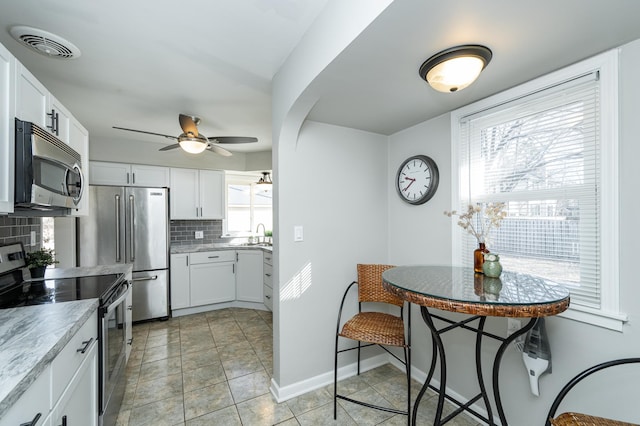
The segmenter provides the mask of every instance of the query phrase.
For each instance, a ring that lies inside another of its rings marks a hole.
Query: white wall
[[[377,263],[386,261],[387,231],[387,214],[385,206],[387,195],[386,163],[387,153],[386,137],[370,133],[313,122],[306,122],[301,131],[296,145],[280,150],[280,166],[278,177],[280,234],[278,252],[280,258],[279,313],[279,376],[274,375],[281,394],[285,396],[294,390],[286,388],[307,380],[322,382],[333,369],[333,351],[337,313],[341,297],[348,284],[356,278],[356,263]],[[293,226],[303,226],[304,242],[293,242]]]
[[[637,214],[640,208],[637,186],[640,181],[640,169],[635,162],[640,156],[638,138],[640,123],[636,116],[640,108],[640,83],[636,78],[640,63],[640,40],[621,48],[620,97],[621,112],[620,121],[620,263],[621,309],[630,318],[621,333],[558,317],[548,318],[546,324],[551,344],[553,369],[552,374],[543,376],[540,382],[540,398],[530,394],[527,375],[520,354],[511,349],[504,354],[500,376],[502,402],[511,425],[525,426],[542,425],[554,398],[564,384],[582,369],[607,360],[625,357],[640,356],[640,332],[637,323],[640,318],[640,287],[637,283],[637,254],[640,250]],[[391,182],[401,161],[408,156],[417,153],[429,155],[436,160],[440,170],[440,187],[435,197],[422,207],[404,206],[394,194],[389,195],[389,258],[391,263],[448,263],[451,250],[450,236],[454,221],[443,215],[443,210],[451,210],[450,189],[450,144],[449,115],[447,114],[390,136],[389,175],[387,180]],[[627,367],[619,373],[609,372],[573,390],[563,408],[603,415],[636,422],[640,421],[637,405],[637,384],[640,377],[640,366]],[[473,375],[473,336],[462,330],[446,336],[448,385],[455,392],[467,396],[475,394],[477,389]],[[414,341],[413,365],[423,372],[428,370],[430,359],[430,342],[427,329],[421,322],[416,308],[413,313]],[[489,330],[501,335],[506,334],[506,319],[491,318],[488,322]],[[485,353],[485,362],[497,345],[489,344]],[[485,363],[486,371],[490,371],[489,361]]]

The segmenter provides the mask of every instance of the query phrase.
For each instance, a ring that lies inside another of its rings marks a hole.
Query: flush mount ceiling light
[[[492,53],[490,49],[484,46],[478,45],[462,45],[447,49],[436,54],[423,63],[419,70],[420,77],[425,80],[436,90],[442,92],[455,92],[464,89],[475,81],[490,61],[492,57]]]
[[[203,152],[207,147],[209,142],[207,138],[201,135],[194,136],[193,134],[188,134],[182,133],[178,138],[178,143],[181,148],[188,153],[194,154],[198,154]]]
[[[261,177],[257,183],[262,185],[265,184],[272,184],[272,181],[269,172],[262,172],[263,177]]]
[[[40,29],[26,26],[13,26],[9,31],[14,39],[38,53],[48,57],[53,57],[61,59],[74,59],[80,56],[81,52],[75,45],[59,36]]]

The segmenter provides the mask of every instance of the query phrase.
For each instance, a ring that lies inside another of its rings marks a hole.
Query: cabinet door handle
[[[83,341],[82,344],[85,345],[81,348],[77,349],[77,353],[78,352],[82,354],[86,353],[86,352],[93,341],[95,339],[91,338],[87,341]]]
[[[134,338],[133,337],[131,338],[127,341],[128,345],[132,345],[133,343]]]
[[[128,171],[126,174],[126,183],[129,184],[130,182],[130,175]]]
[[[47,113],[47,115],[51,117],[51,126],[47,125],[46,127],[51,130],[51,132],[55,134],[57,136],[59,136],[59,115],[60,114],[56,113],[55,109],[51,109],[51,113]]]
[[[132,175],[132,183],[134,184],[136,183],[135,176],[135,172],[133,172]]]
[[[265,274],[267,277],[271,277],[271,274],[267,274],[269,273]]]
[[[37,413],[35,417],[34,417],[32,421],[20,424],[20,426],[34,426],[38,423],[37,422],[41,417],[41,413]]]
[[[204,208],[200,207],[200,217],[203,217],[203,209]]]
[[[267,295],[264,296],[268,299],[271,299],[271,296]]]
[[[209,259],[213,259],[221,257],[218,255],[214,255],[216,256],[208,256]]]
[[[59,426],[67,426],[67,417],[65,414],[62,418],[62,424]]]
[[[200,208],[196,207],[196,217],[200,216],[199,215],[199,209]]]

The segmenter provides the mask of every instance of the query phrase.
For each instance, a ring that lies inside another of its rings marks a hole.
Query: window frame
[[[244,237],[254,235],[254,231],[251,225],[254,221],[254,210],[255,206],[253,197],[255,196],[255,187],[260,176],[255,173],[238,173],[240,172],[231,173],[227,172],[225,179],[225,218],[223,221],[223,235],[234,237]],[[229,213],[229,201],[228,190],[229,186],[234,184],[241,185],[249,185],[252,193],[251,197],[250,212],[250,230],[248,231],[236,232],[230,233],[228,229]]]
[[[560,316],[622,332],[622,325],[627,319],[627,315],[619,311],[619,218],[618,164],[619,134],[618,72],[619,50],[614,49],[471,104],[451,112],[451,173],[452,185],[451,200],[452,206],[459,206],[461,198],[460,159],[459,139],[460,135],[460,122],[463,118],[547,89],[585,74],[596,71],[600,72],[600,98],[601,112],[600,119],[601,141],[607,141],[600,144],[600,169],[601,189],[599,197],[601,215],[599,224],[601,236],[599,252],[601,275],[600,285],[601,295],[599,309],[573,305]],[[462,233],[452,225],[452,261],[457,263],[462,249]]]

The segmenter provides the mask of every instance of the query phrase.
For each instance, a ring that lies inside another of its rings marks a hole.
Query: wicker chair
[[[640,363],[640,358],[626,358],[607,362],[594,366],[583,371],[577,375],[570,381],[563,388],[555,399],[548,414],[546,426],[552,425],[553,426],[639,426],[635,424],[578,413],[570,412],[564,413],[554,418],[556,412],[560,404],[569,391],[582,380],[597,372],[608,368],[626,364],[636,363]]]
[[[407,416],[410,425],[410,408],[411,404],[410,391],[410,319],[408,319],[407,337],[405,339],[405,328],[403,318],[404,300],[386,291],[382,286],[382,273],[394,266],[373,264],[357,264],[357,270],[358,280],[351,283],[347,288],[342,298],[337,322],[336,335],[334,374],[334,419],[337,419],[337,398],[368,407]],[[405,365],[407,380],[407,407],[406,411],[375,405],[362,401],[358,401],[338,393],[337,384],[338,354],[349,351],[357,350],[357,374],[360,375],[360,354],[363,347],[378,345]],[[357,284],[359,312],[346,322],[340,330],[342,312],[347,294]],[[363,304],[368,302],[385,303],[399,307],[399,316],[387,313],[362,310]],[[338,343],[340,337],[358,341],[357,346],[338,350]],[[404,360],[400,358],[384,346],[403,347]],[[408,308],[407,318],[410,318],[410,304]]]

